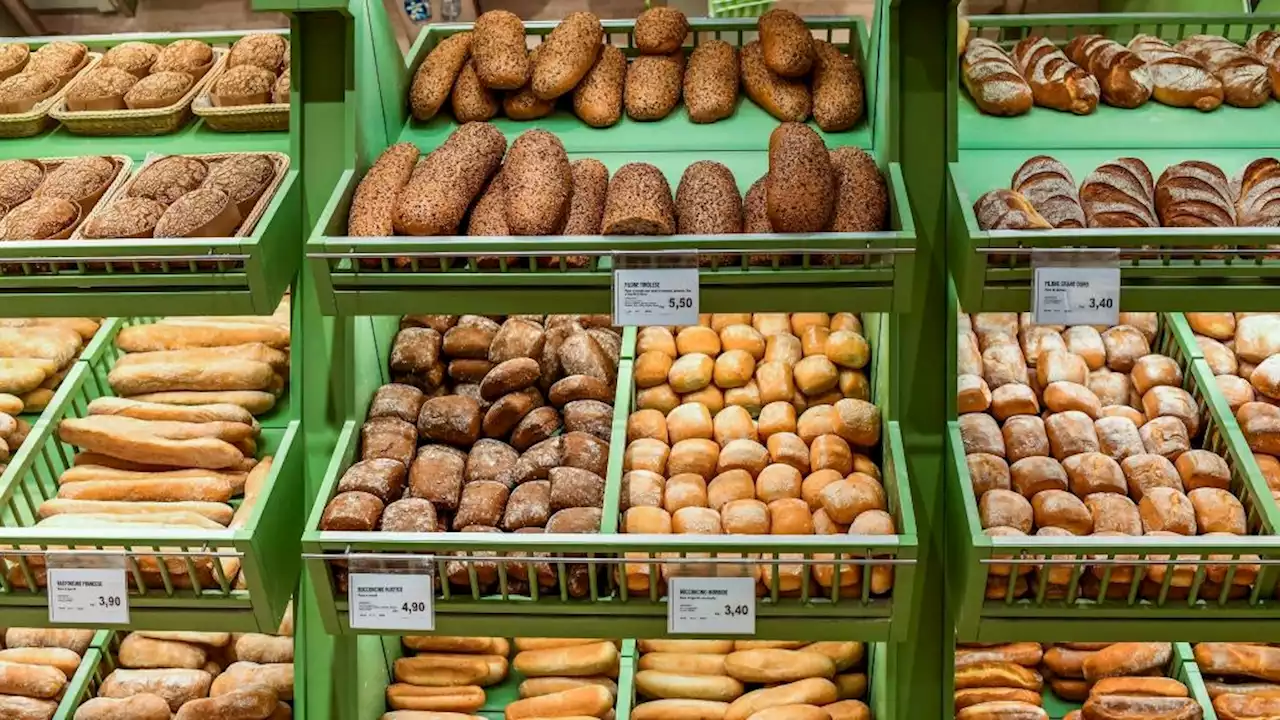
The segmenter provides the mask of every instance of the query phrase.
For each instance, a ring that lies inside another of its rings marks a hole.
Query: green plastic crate
[[[1165,676],[1179,681],[1186,685],[1192,698],[1200,704],[1204,711],[1204,720],[1217,720],[1209,695],[1194,659],[1191,644],[1174,641],[1172,658],[1165,670]],[[1063,699],[1053,694],[1047,682],[1042,692],[1043,706],[1051,720],[1061,720],[1071,711],[1080,709],[1084,704]]]
[[[882,470],[886,490],[900,535],[852,539],[848,536],[629,536],[618,533],[623,456],[632,389],[630,359],[622,359],[620,366],[601,533],[596,535],[539,535],[535,534],[331,532],[316,529],[342,475],[357,456],[360,429],[375,383],[357,401],[358,417],[346,421],[302,537],[306,569],[316,593],[321,619],[330,634],[350,633],[347,595],[335,579],[334,570],[352,554],[370,553],[428,558],[441,576],[450,562],[463,563],[470,575],[469,588],[442,583],[434,601],[436,631],[446,635],[527,636],[532,626],[543,636],[596,637],[628,636],[659,637],[666,634],[667,606],[655,589],[644,595],[628,592],[615,581],[624,564],[662,553],[755,553],[765,557],[756,564],[778,564],[777,554],[845,553],[852,558],[839,563],[842,572],[868,572],[871,565],[895,564],[895,582],[892,596],[828,598],[809,580],[801,597],[778,597],[777,588],[757,603],[757,638],[822,639],[829,635],[829,621],[842,622],[844,636],[870,640],[898,639],[908,633],[916,549],[915,521],[898,424],[884,421]],[[472,567],[478,560],[491,560],[495,555],[531,565],[534,554],[547,553],[558,572],[557,586],[522,596],[508,590],[506,563],[499,565],[498,588],[485,596]],[[377,347],[356,347],[358,355],[375,356],[385,383],[386,361],[397,318],[375,318]],[[585,559],[599,568],[591,574],[586,597],[570,596],[568,567]],[[888,363],[887,341],[879,343],[877,365]],[[887,372],[879,399],[882,409],[889,407]],[[886,323],[873,320],[870,325],[886,330],[873,338],[887,335]]]
[[[58,475],[72,464],[75,448],[57,439],[57,426],[63,418],[84,416],[89,401],[111,393],[106,375],[120,354],[114,343],[115,334],[132,320],[114,319],[108,331],[99,334],[83,360],[68,375],[50,407],[12,461],[0,491],[0,554],[25,580],[14,584],[6,573],[0,577],[0,612],[12,626],[49,626],[46,590],[32,582],[36,570],[30,560],[52,547],[123,548],[130,573],[130,628],[148,630],[223,630],[274,633],[293,593],[299,567],[297,545],[302,519],[302,446],[298,421],[281,425],[278,418],[267,417],[259,441],[259,452],[276,456],[256,509],[245,527],[235,530],[156,530],[146,534],[134,529],[35,528],[39,503],[56,495]],[[193,577],[194,562],[211,563],[215,582],[210,586],[177,587],[166,564],[160,564],[161,585],[145,583],[135,558],[153,556],[157,547],[165,548],[165,558],[181,557]],[[217,558],[239,557],[250,590],[237,590],[218,562]]]
[[[1237,311],[1274,309],[1274,293],[1280,289],[1280,252],[1269,247],[1276,243],[1274,228],[1209,228],[1095,229],[1032,231],[983,231],[973,211],[974,201],[990,190],[1009,187],[1014,171],[1041,150],[962,150],[959,161],[949,164],[949,251],[951,269],[962,306],[971,311],[1025,311],[1031,307],[1033,253],[1042,252],[1048,258],[1068,256],[1075,250],[1117,251],[1121,270],[1121,307],[1136,311]],[[1167,165],[1195,158],[1215,162],[1229,176],[1250,162],[1269,153],[1265,150],[1188,148],[1126,151],[1097,149],[1053,152],[1079,183],[1098,166],[1122,156],[1141,158],[1157,176]]]
[[[1205,427],[1197,446],[1222,454],[1231,470],[1233,492],[1244,505],[1251,535],[1229,538],[1186,537],[1182,538],[988,537],[983,533],[957,421],[949,423],[947,496],[950,558],[947,566],[957,574],[957,588],[951,596],[956,618],[957,639],[963,642],[1050,641],[1068,638],[1076,641],[1145,640],[1248,640],[1256,637],[1259,622],[1280,618],[1280,605],[1274,599],[1280,555],[1280,537],[1275,536],[1280,513],[1206,362],[1188,348],[1197,348],[1189,327],[1181,315],[1165,314],[1152,350],[1176,359],[1184,371],[1183,387],[1195,396]],[[987,582],[991,565],[1040,568],[1044,554],[1052,557],[1055,569],[1069,568],[1071,573],[1065,599],[1053,599],[1048,592],[1046,573],[1028,575],[1029,596],[1014,598],[1011,586],[1002,598],[987,599]],[[1133,565],[1135,578],[1126,597],[1108,598],[1112,570],[1105,569],[1096,592],[1086,592],[1082,580],[1090,565]],[[1244,598],[1228,599],[1230,581],[1247,553],[1261,558],[1259,575]],[[1167,564],[1147,559],[1152,555],[1176,556],[1154,598],[1138,594],[1147,566]],[[1170,594],[1174,565],[1197,567],[1185,600]],[[1207,565],[1226,565],[1226,587],[1211,595],[1202,589]],[[1119,555],[1139,557],[1134,562]]]
[[[775,0],[708,0],[708,16],[712,18],[730,18],[759,17],[773,7]]]
[[[1024,149],[1052,154],[1065,149],[1111,148],[1118,149],[1217,147],[1222,148],[1254,148],[1274,146],[1275,128],[1280,121],[1280,102],[1270,101],[1258,108],[1236,108],[1225,104],[1210,113],[1162,105],[1153,99],[1135,109],[1114,108],[1099,101],[1096,111],[1084,117],[1036,106],[1022,116],[1008,118],[982,114],[959,80],[954,87],[960,150]],[[1076,34],[1099,33],[1125,44],[1139,33],[1153,34],[1173,44],[1187,36],[1205,33],[1222,35],[1242,45],[1256,32],[1280,27],[1280,16],[1240,13],[1095,14],[971,16],[971,32],[997,41],[1008,51],[1021,38],[1034,34],[1050,38],[1061,48]]]

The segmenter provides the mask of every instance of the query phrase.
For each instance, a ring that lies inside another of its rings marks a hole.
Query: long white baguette
[[[235,359],[256,361],[271,365],[276,372],[287,371],[289,364],[289,354],[283,350],[270,347],[262,343],[248,343],[242,345],[141,352],[125,354],[116,361],[115,368],[143,364],[204,362],[217,359]]]
[[[233,507],[224,503],[198,501],[152,502],[74,500],[55,498],[42,503],[38,510],[39,518],[45,519],[63,515],[83,516],[88,515],[128,518],[174,512],[188,512],[200,515],[224,527],[230,523],[234,515]]]
[[[241,406],[227,403],[189,406],[177,406],[169,404],[145,402],[123,397],[103,396],[90,402],[88,409],[89,415],[116,415],[151,421],[206,422],[221,421],[241,423],[253,426],[256,422],[251,414]]]
[[[173,511],[123,516],[110,514],[102,514],[56,515],[37,522],[38,527],[68,528],[75,527],[126,527],[153,528],[159,526],[219,530],[226,529],[221,525],[198,513],[187,511]]]
[[[63,472],[58,481],[60,486],[77,482],[151,480],[178,480],[187,481],[191,480],[212,479],[224,480],[231,486],[233,495],[237,495],[242,492],[248,477],[248,472],[229,472],[201,469],[189,469],[153,472],[123,470],[102,466],[80,465],[69,468]]]
[[[267,391],[167,391],[162,392],[138,394],[129,396],[131,400],[154,403],[185,406],[216,404],[226,403],[239,406],[255,415],[264,414],[273,408],[277,399],[276,395]]]
[[[246,323],[203,321],[173,318],[157,324],[132,326],[122,329],[117,337],[117,346],[126,352],[139,352],[227,346],[258,342],[280,349],[288,347],[290,343],[290,329],[277,324]]]

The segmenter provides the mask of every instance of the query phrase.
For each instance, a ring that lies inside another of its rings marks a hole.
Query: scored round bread
[[[149,237],[153,234],[157,223],[166,210],[165,206],[153,200],[139,197],[123,197],[114,201],[94,214],[86,223],[81,231],[84,236],[91,239]]]
[[[146,76],[160,53],[160,47],[152,43],[137,41],[128,41],[110,48],[104,55],[100,63],[101,66],[121,69],[139,78]]]
[[[681,50],[669,55],[646,55],[635,58],[627,69],[624,91],[624,101],[627,114],[632,120],[645,121],[660,120],[672,112],[679,103],[682,88],[685,59]]]
[[[19,205],[8,213],[0,223],[0,240],[37,240],[51,238],[67,231],[78,221],[80,214],[78,206],[71,202],[60,198],[42,197],[29,200]]]
[[[428,55],[415,72],[410,90],[409,101],[413,117],[421,122],[433,118],[449,97],[458,76],[471,53],[472,43],[472,32],[462,32],[443,39]]]
[[[678,234],[734,234],[742,232],[743,215],[741,198],[732,171],[723,164],[712,161],[699,161],[690,165],[683,174],[676,193],[677,230]]]
[[[809,117],[812,107],[812,99],[809,87],[804,81],[779,76],[768,68],[764,61],[763,52],[759,41],[753,41],[741,49],[740,60],[742,86],[748,97],[776,118],[783,121],[803,122]]]
[[[44,168],[36,162],[24,160],[2,160],[0,164],[0,205],[9,208],[13,207],[29,199],[44,179]]]
[[[591,69],[573,91],[572,98],[575,114],[591,127],[608,127],[616,124],[621,117],[623,108],[625,81],[627,74],[627,61],[621,50],[612,45],[605,45]]]
[[[96,68],[74,84],[67,92],[67,100],[69,104],[74,105],[115,98],[119,103],[119,109],[124,109],[123,97],[139,81],[136,76],[120,68],[107,66]]]
[[[179,101],[194,85],[195,79],[191,73],[178,71],[154,72],[136,83],[124,96],[125,104],[131,109],[142,109],[166,107]]]
[[[646,163],[629,163],[615,172],[609,183],[602,225],[602,235],[669,235],[675,232],[675,213],[670,188],[665,177],[657,167]]]
[[[686,16],[678,9],[667,6],[657,6],[645,10],[636,18],[633,32],[636,49],[641,53],[648,55],[663,55],[672,53],[680,49],[689,30],[689,26]]]
[[[115,176],[118,169],[112,160],[99,156],[82,156],[63,162],[50,171],[33,195],[41,197],[57,197],[75,202],[79,202],[101,192]]]
[[[285,64],[289,49],[289,43],[283,36],[269,33],[256,33],[246,35],[234,43],[229,53],[227,63],[230,68],[245,65],[254,65],[275,74]]]
[[[483,13],[476,20],[473,29],[472,61],[480,83],[485,87],[495,90],[517,90],[530,79],[531,68],[525,44],[524,24],[518,16],[508,10],[491,10]]]
[[[30,56],[30,50],[28,45],[24,43],[2,43],[0,47],[0,78],[5,78],[22,70],[26,65]]]
[[[239,214],[234,209],[234,204],[226,193],[220,190],[211,188],[199,188],[184,195],[169,206],[155,227],[154,236],[159,238],[174,237],[209,236],[207,227],[231,208],[231,212],[235,212],[237,225]]]
[[[850,129],[864,116],[864,93],[862,77],[858,65],[851,57],[847,56],[832,44],[823,40],[814,40],[815,60],[812,85],[813,116],[820,128],[828,132],[836,132]]]
[[[197,158],[175,155],[162,158],[144,167],[129,185],[128,195],[153,199],[166,205],[171,204],[183,195],[200,186],[207,178],[209,169],[205,162]]]
[[[206,71],[213,60],[213,51],[210,45],[202,41],[191,39],[181,39],[162,48],[151,68],[153,74],[161,72],[183,72],[197,76]]]
[[[689,119],[696,123],[710,123],[733,115],[738,96],[739,78],[739,63],[736,49],[726,41],[717,39],[700,43],[690,54],[683,81],[683,96]]]
[[[775,231],[783,233],[821,232],[827,228],[834,209],[837,181],[828,152],[820,136],[806,125],[788,122],[778,126],[771,135],[769,145],[769,182],[766,189],[768,215]]]
[[[224,191],[238,205],[248,204],[259,196],[275,176],[275,165],[268,156],[254,153],[235,154],[211,164],[203,186]]]
[[[58,79],[49,73],[29,69],[21,73],[12,76],[0,82],[0,103],[17,103],[34,98],[42,97],[53,91],[58,85]]]
[[[211,94],[217,97],[219,105],[248,104],[260,102],[264,97],[269,97],[276,80],[275,73],[254,65],[241,65],[229,69],[219,76],[211,89]]]
[[[874,158],[861,148],[846,146],[830,151],[830,160],[837,179],[837,191],[835,209],[831,227],[832,232],[870,232],[883,230],[887,227],[888,207],[888,193],[887,186]]]

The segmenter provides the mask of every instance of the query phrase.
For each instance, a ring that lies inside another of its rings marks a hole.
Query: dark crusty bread
[[[766,196],[766,189],[768,179],[767,175],[756,180],[750,187],[745,196],[743,207],[743,232],[753,234],[763,234],[772,233],[773,229],[768,216]]]
[[[837,177],[837,198],[830,231],[856,233],[886,230],[889,207],[887,185],[873,157],[860,148],[845,146],[830,152],[831,165]]]
[[[514,235],[553,235],[564,223],[568,210],[572,182],[568,158],[562,143],[558,137],[544,130],[525,131],[512,145],[502,172],[504,184],[505,211],[508,228]]]
[[[600,235],[609,178],[609,171],[599,160],[588,158],[575,161],[571,164],[572,188],[569,216],[563,231],[564,235]]]
[[[1052,41],[1037,35],[1031,35],[1018,42],[1011,55],[1019,70],[1030,85],[1036,105],[1079,114],[1089,114],[1095,110],[1100,96],[1100,90],[1097,80],[1085,70],[1073,63]]]
[[[536,96],[546,101],[568,94],[590,70],[600,51],[603,35],[603,29],[598,17],[590,12],[577,11],[567,14],[547,37],[533,65],[532,89]]]
[[[668,55],[648,55],[634,58],[627,71],[624,93],[625,105],[628,116],[634,120],[646,121],[659,120],[667,116],[679,103],[683,81],[684,65],[684,54],[679,51]]]
[[[1242,226],[1280,226],[1280,161],[1274,158],[1261,158],[1251,163],[1242,171],[1239,183],[1239,195],[1236,208],[1238,224]]]
[[[775,8],[770,10],[759,18],[758,27],[765,65],[773,72],[783,77],[796,78],[805,76],[812,68],[815,58],[812,36],[802,18],[789,10]]]
[[[683,174],[676,193],[677,229],[678,234],[735,234],[742,232],[742,205],[736,181],[731,170],[722,164],[714,161],[699,161],[690,165]]]
[[[1247,50],[1267,65],[1272,85],[1273,96],[1280,100],[1280,32],[1273,30],[1262,30],[1251,37],[1246,44]]]
[[[1074,178],[1066,167],[1054,158],[1040,154],[1027,160],[1014,174],[1011,181],[1011,189],[1025,196],[1039,214],[1055,228],[1085,228],[1086,219]]]
[[[684,13],[675,8],[667,6],[656,6],[643,11],[636,19],[633,32],[636,49],[641,53],[648,55],[664,55],[672,53],[680,49],[689,30],[689,25]]]
[[[529,81],[516,91],[505,93],[502,100],[503,110],[508,117],[515,120],[530,120],[540,118],[549,114],[554,110],[555,104],[554,100],[545,100],[538,98],[532,89],[532,70]],[[528,56],[531,67],[535,64],[538,53],[542,46],[540,45],[529,52]]]
[[[451,513],[457,509],[464,481],[467,453],[447,445],[429,444],[419,449],[409,468],[409,484],[405,497],[415,497],[428,500],[441,512]]]
[[[407,184],[420,153],[413,143],[403,142],[392,145],[383,152],[358,184],[353,198],[348,220],[348,235],[353,237],[366,236],[389,236],[394,234],[394,216],[400,193]]]
[[[794,80],[777,75],[765,65],[760,41],[753,41],[741,49],[740,58],[742,84],[747,95],[757,104],[776,118],[783,121],[803,122],[810,116],[812,100],[808,85],[802,80]]]
[[[814,40],[815,58],[812,87],[813,116],[820,128],[828,132],[842,131],[851,128],[862,118],[864,111],[863,80],[859,66],[851,57],[847,56],[832,44],[822,40]]]
[[[469,60],[459,73],[451,94],[451,102],[453,113],[458,122],[462,123],[478,121],[486,121],[496,116],[501,108],[497,94],[482,84],[474,67],[474,61]]]
[[[524,24],[518,16],[506,10],[491,10],[481,14],[474,23],[472,56],[479,82],[485,87],[495,90],[517,90],[530,79],[531,69],[525,45]]]
[[[439,528],[439,522],[435,507],[430,501],[421,498],[407,497],[390,503],[384,510],[379,527],[382,532],[436,532]]]
[[[769,137],[769,181],[766,192],[767,211],[775,232],[788,233],[821,232],[827,228],[834,210],[837,185],[827,149],[818,134],[804,124],[786,122],[778,126]]]
[[[1026,197],[1014,191],[1006,189],[997,189],[984,194],[975,202],[973,210],[981,230],[1023,230],[1052,229],[1051,225],[1039,214]]]
[[[727,42],[719,39],[702,42],[690,54],[684,77],[683,95],[690,121],[697,123],[709,123],[728,117],[733,114],[737,102],[739,82],[739,64],[735,48]]]
[[[429,154],[418,169],[413,173],[398,202],[395,223],[397,232],[409,235],[448,235],[456,232],[468,208],[501,163],[506,147],[505,137],[492,125],[485,123],[467,123],[454,132],[443,145]]]
[[[0,222],[0,240],[35,240],[46,239],[68,232],[79,220],[80,210],[74,203],[58,198],[42,197],[29,200],[10,211]]]
[[[623,108],[624,81],[627,75],[627,61],[622,52],[616,46],[605,44],[593,67],[572,92],[573,111],[579,118],[592,127],[608,127],[616,124],[621,117]]]
[[[471,54],[472,32],[463,32],[444,38],[429,54],[415,72],[410,91],[409,102],[413,117],[421,121],[433,118],[447,99],[461,70]]]
[[[97,212],[84,226],[82,230],[83,235],[88,238],[122,238],[149,237],[153,234],[156,224],[165,211],[165,206],[148,198],[123,197],[114,201]]]
[[[1174,48],[1196,59],[1212,72],[1222,84],[1225,101],[1233,106],[1251,108],[1263,105],[1271,97],[1271,81],[1267,65],[1237,44],[1220,36],[1208,35],[1192,35],[1180,41]]]
[[[430,398],[424,402],[417,421],[418,433],[422,439],[433,442],[439,442],[462,447],[470,447],[480,436],[481,420],[478,403],[472,399],[454,395]]]
[[[674,206],[669,185],[664,175],[655,166],[645,163],[630,163],[617,170],[609,182],[602,224],[602,235],[669,235],[675,232]]]
[[[1144,162],[1136,158],[1121,158],[1100,166],[1084,180],[1080,190],[1081,201],[1084,208],[1088,227],[1158,227],[1159,223],[1155,209],[1154,192],[1154,180],[1150,171]]]
[[[1236,225],[1234,201],[1230,182],[1221,169],[1210,163],[1202,161],[1185,161],[1169,166],[1159,177],[1155,189],[1155,204],[1160,223],[1163,227],[1232,227]]]
[[[128,194],[132,196],[146,197],[168,205],[172,203],[188,192],[203,184],[208,174],[208,167],[205,162],[197,158],[175,155],[159,159],[145,166],[128,185]]]
[[[1151,97],[1153,86],[1151,75],[1144,61],[1123,45],[1101,35],[1092,34],[1077,36],[1069,42],[1064,51],[1072,61],[1092,74],[1099,83],[1103,101],[1116,107],[1129,108],[1139,107]]]

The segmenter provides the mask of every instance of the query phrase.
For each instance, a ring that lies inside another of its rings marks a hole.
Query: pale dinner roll
[[[1134,327],[1125,325],[1119,325],[1112,327],[1101,333],[1107,357],[1107,365],[1111,370],[1119,372],[1130,372],[1137,360],[1143,356],[1150,354],[1150,347],[1148,339],[1140,330]]]
[[[782,463],[793,467],[803,474],[808,474],[813,469],[810,459],[810,449],[798,435],[788,432],[780,432],[770,436],[766,445],[771,459],[774,463]],[[852,465],[852,458],[850,454],[850,465]]]
[[[1185,420],[1172,416],[1162,416],[1149,420],[1138,429],[1143,441],[1144,446],[1148,452],[1162,455],[1172,460],[1177,458],[1180,454],[1190,449],[1190,440],[1187,426]]]
[[[738,439],[730,442],[720,451],[716,468],[717,474],[736,469],[742,469],[749,473],[753,478],[758,476],[770,462],[771,458],[766,448],[758,442],[745,439]]]
[[[643,470],[625,472],[622,482],[621,504],[624,509],[643,506],[648,507],[661,507],[665,486],[665,478],[660,474]]]
[[[1006,342],[1013,341],[1017,336],[1019,328],[1019,318],[1018,313],[1004,312],[986,312],[971,315],[973,329],[985,346],[1003,336]]]
[[[845,330],[834,330],[827,336],[823,353],[834,363],[844,368],[855,369],[862,369],[867,365],[870,359],[870,348],[865,338],[859,333]]]
[[[756,424],[752,419],[749,412],[739,406],[729,406],[716,414],[713,420],[713,426],[714,438],[722,447],[735,439],[759,440]]]
[[[1020,347],[1015,344],[987,347],[982,354],[982,362],[984,374],[984,378],[993,390],[1005,384],[1014,383],[1025,385],[1029,383],[1029,378],[1027,365]]]
[[[1086,383],[1089,372],[1088,367],[1083,358],[1065,349],[1054,349],[1043,352],[1038,358],[1036,364],[1036,376],[1040,387],[1046,387],[1057,381],[1066,381],[1082,385]]]
[[[728,502],[720,508],[721,518],[721,526],[726,534],[746,534],[750,535],[770,533],[770,513],[768,507],[765,503],[755,499],[739,499]]]
[[[1176,468],[1188,495],[1200,488],[1214,488],[1226,491],[1230,488],[1231,478],[1230,469],[1225,459],[1212,451],[1200,449],[1193,449],[1181,454],[1175,461]]]
[[[1039,414],[1040,410],[1039,400],[1035,392],[1027,384],[1009,383],[992,390],[990,410],[997,420],[1004,420],[1012,416],[1025,414],[1034,415]]]
[[[1186,494],[1195,512],[1196,526],[1200,533],[1226,533],[1244,536],[1248,531],[1246,513],[1240,501],[1227,490],[1213,487],[1201,487],[1190,491]]]
[[[672,518],[669,512],[662,508],[646,506],[630,507],[624,514],[624,532],[632,534],[669,534],[673,533]]]
[[[712,384],[697,391],[690,393],[686,393],[680,396],[680,402],[699,404],[705,407],[714,419],[725,407],[725,395],[719,388]]]
[[[979,499],[979,517],[984,528],[1003,526],[1013,528],[1023,533],[1030,533],[1033,526],[1033,510],[1030,502],[1020,493],[1002,490],[989,490]]]
[[[1064,490],[1068,488],[1069,478],[1062,464],[1050,457],[1030,456],[1013,463],[1009,467],[1012,489],[1026,498],[1030,498],[1043,491],[1052,490]]]
[[[672,515],[672,523],[673,531],[677,534],[698,534],[717,535],[723,533],[719,513],[706,507],[695,507],[689,506],[676,511]]]
[[[1050,447],[1043,420],[1037,415],[1018,415],[1010,418],[1003,423],[1002,432],[1006,453],[1005,458],[1012,463],[1027,457],[1038,456],[1049,457]]]
[[[820,495],[823,510],[833,521],[843,524],[849,524],[862,513],[868,510],[883,510],[887,508],[886,499],[883,489],[879,484],[867,476],[855,473],[842,480],[828,484],[822,491]]]
[[[1150,489],[1159,488],[1175,489],[1181,492],[1184,488],[1181,478],[1175,466],[1169,459],[1157,454],[1144,453],[1139,455],[1130,456],[1120,463],[1125,476],[1129,495],[1136,501],[1140,501]]]
[[[1117,461],[1122,460],[1127,457],[1145,452],[1137,425],[1129,417],[1119,416],[1098,417],[1093,423],[1099,444],[1099,451]]]
[[[1068,457],[1061,463],[1068,479],[1071,491],[1082,498],[1095,493],[1115,493],[1123,495],[1127,492],[1126,479],[1120,463],[1113,457],[1100,452],[1085,452]]]
[[[763,362],[780,362],[792,367],[804,357],[802,344],[799,338],[787,332],[766,336],[766,348]]]
[[[1153,340],[1159,328],[1159,312],[1119,312],[1119,324],[1136,328],[1148,342]]]
[[[704,353],[681,354],[673,364],[668,374],[668,382],[672,390],[677,393],[689,393],[702,389],[712,382],[715,364],[711,356]]]
[[[647,352],[654,351],[663,353],[673,360],[679,355],[674,336],[668,328],[659,326],[641,327],[637,333],[637,345],[636,349],[637,357]]]
[[[1187,312],[1185,317],[1192,330],[1196,333],[1220,340],[1228,340],[1233,338],[1236,332],[1236,319],[1234,313],[1228,312]]]
[[[1174,532],[1183,535],[1195,535],[1197,531],[1196,515],[1194,507],[1188,497],[1178,490],[1164,487],[1156,487],[1148,490],[1139,503],[1139,511],[1145,532],[1160,531]]]
[[[1070,410],[1054,414],[1046,419],[1046,431],[1049,437],[1053,456],[1060,460],[1078,453],[1098,451],[1098,441],[1091,416],[1078,410]]]
[[[881,431],[881,421],[879,407],[867,401],[849,398],[844,398],[833,405],[836,415],[835,433],[854,446],[868,448],[879,444]]]
[[[846,397],[866,400],[870,400],[870,390],[869,381],[864,372],[858,370],[840,369],[838,384],[839,393]],[[979,374],[974,377],[981,377]]]
[[[1005,460],[997,456],[984,453],[977,453],[966,456],[966,463],[975,497],[979,497],[988,490],[995,489],[1011,490],[1011,476],[1009,466]]]
[[[1274,355],[1259,363],[1250,376],[1249,381],[1255,390],[1268,398],[1280,399],[1280,355]]]
[[[689,473],[682,473],[668,478],[665,485],[663,500],[663,506],[666,511],[673,514],[684,507],[708,507],[708,484],[700,475]]]
[[[1154,386],[1142,396],[1143,413],[1149,418],[1158,418],[1162,416],[1170,416],[1181,420],[1186,427],[1188,435],[1193,437],[1199,434],[1200,414],[1194,397],[1187,391],[1178,386]]]
[[[855,332],[860,334],[864,333],[862,321],[858,314],[847,312],[838,312],[831,315],[830,329],[834,332],[841,330]]]
[[[668,383],[657,386],[638,390],[636,396],[636,407],[640,409],[656,409],[665,415],[681,403],[681,399]]]
[[[1235,375],[1220,374],[1215,376],[1215,381],[1221,394],[1227,402],[1233,413],[1246,403],[1255,401],[1256,397],[1253,386],[1249,381]]]
[[[804,478],[801,488],[801,497],[812,510],[818,510],[822,508],[821,494],[826,487],[835,482],[841,481],[845,478],[838,472],[834,470],[820,470],[810,474]]]
[[[726,504],[735,500],[755,498],[756,483],[749,473],[740,469],[734,469],[718,475],[706,486],[706,501],[709,508],[720,510]]]
[[[1006,450],[1001,430],[995,419],[984,413],[969,413],[959,417],[958,423],[964,448],[966,454],[984,452],[1006,458]]]
[[[801,413],[795,427],[795,432],[805,443],[810,443],[820,435],[829,434],[835,434],[839,420],[835,406],[817,406],[807,409]]]
[[[677,353],[681,356],[692,354],[702,354],[715,358],[721,351],[720,335],[710,327],[695,326],[681,328],[675,337]]]
[[[1105,347],[1100,334],[1098,330],[1090,326],[1074,326],[1067,329],[1061,334],[1067,350],[1083,359],[1090,371],[1095,371],[1105,366]]]
[[[778,361],[767,361],[758,365],[756,369],[755,382],[759,389],[761,402],[767,403],[778,401],[791,401],[797,392],[794,380],[792,366]]]
[[[814,355],[805,358],[795,365],[793,372],[795,387],[801,392],[808,396],[815,396],[832,390],[837,387],[839,372],[836,366],[825,355]]]
[[[1164,355],[1150,354],[1137,359],[1130,374],[1133,386],[1138,394],[1142,395],[1152,388],[1159,386],[1168,386],[1181,387],[1183,378],[1182,371],[1176,361]]]
[[[753,380],[743,387],[730,389],[724,393],[724,402],[726,406],[741,406],[753,415],[758,415],[765,404],[761,401],[761,397],[757,383]]]
[[[814,439],[810,447],[810,466],[812,470],[832,469],[843,474],[847,474],[853,471],[853,454],[847,442],[841,437],[834,435],[823,435]]]
[[[770,533],[776,535],[809,535],[814,533],[812,514],[808,506],[803,500],[796,498],[789,498],[771,501],[768,505],[770,516]]]
[[[728,350],[717,357],[714,364],[713,379],[716,386],[723,389],[729,389],[743,386],[752,379],[755,372],[756,362],[752,355],[745,350]]]
[[[830,335],[830,330],[825,326],[816,326],[809,326],[796,334],[801,338],[802,354],[806,357],[825,354],[827,340]]]
[[[829,329],[832,317],[827,313],[815,312],[797,312],[789,315],[792,334],[801,335],[806,329],[813,328]]]
[[[1261,363],[1269,357],[1280,352],[1280,316],[1269,314],[1247,316],[1238,319],[1234,337],[1236,355],[1243,361],[1256,365]]]
[[[1084,496],[1084,502],[1092,518],[1094,532],[1113,532],[1136,536],[1143,534],[1141,518],[1136,504],[1125,495],[1109,492],[1100,492]]]
[[[694,473],[705,479],[713,478],[717,473],[716,468],[720,455],[720,447],[713,440],[705,439],[687,439],[672,446],[666,464],[668,476],[673,476],[683,473]]]
[[[958,334],[957,347],[957,366],[958,374],[966,374],[983,375],[983,364],[981,350],[976,335],[970,331],[962,331]]]
[[[752,313],[713,313],[711,317],[710,327],[714,330],[722,335],[722,344],[723,342],[723,332],[726,328],[738,325],[743,325],[750,326]]]
[[[1052,326],[1027,326],[1019,330],[1019,344],[1029,366],[1036,366],[1042,357],[1056,351],[1065,351],[1065,345],[1059,331]]]
[[[648,388],[666,383],[674,361],[673,357],[661,351],[651,350],[638,355],[633,366],[633,377],[638,388]]]
[[[652,409],[643,409],[633,413],[628,417],[627,432],[627,439],[629,443],[635,440],[644,438],[658,440],[665,444],[669,442],[666,417],[659,411]]]
[[[756,498],[766,503],[785,498],[800,498],[803,478],[800,472],[790,465],[780,464],[771,464],[763,469],[758,475],[755,482],[756,492]]]
[[[741,350],[747,352],[756,361],[763,360],[765,356],[766,342],[762,334],[748,324],[733,324],[719,330],[722,352],[728,352],[734,350]]]
[[[780,333],[791,334],[791,325],[788,313],[754,313],[752,317],[752,325],[766,337]]]
[[[684,439],[710,439],[714,437],[714,427],[711,414],[705,405],[693,403],[683,403],[666,416],[666,427],[669,441],[672,445]]]
[[[648,438],[641,438],[629,443],[624,452],[624,471],[645,470],[661,475],[665,475],[672,448],[660,440]]]
[[[1072,382],[1060,381],[1049,384],[1043,391],[1044,404],[1051,412],[1060,413],[1070,411],[1079,411],[1084,413],[1092,419],[1098,416],[1102,406],[1097,395],[1083,385]]]
[[[761,440],[766,441],[774,434],[783,432],[790,433],[797,433],[797,413],[793,405],[786,401],[776,401],[766,405],[760,410],[757,426],[758,432]]]

